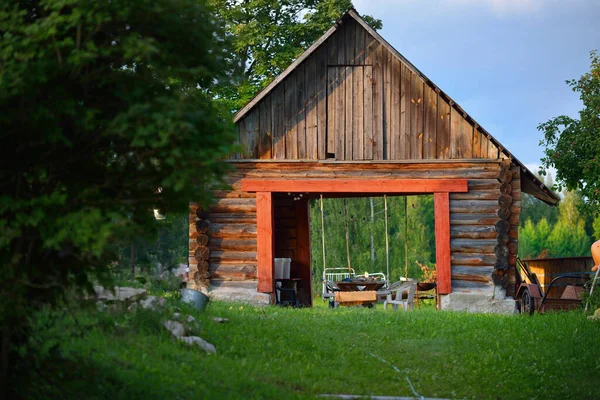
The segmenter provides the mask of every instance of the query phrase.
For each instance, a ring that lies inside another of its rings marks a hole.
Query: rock
[[[108,307],[105,302],[99,301],[97,302],[96,303],[96,307],[98,311],[98,312],[102,312],[106,310]]]
[[[176,313],[173,313],[172,318],[175,320],[179,320],[177,321],[181,320],[181,314],[178,312],[174,312]]]
[[[196,321],[196,319],[191,315],[187,315],[186,317],[186,321],[189,323],[195,323]]]
[[[179,322],[171,320],[169,320],[165,322],[164,323],[165,328],[170,331],[172,335],[178,338],[182,337],[185,333],[185,328],[183,324]]]
[[[157,296],[149,296],[144,299],[143,299],[139,302],[140,306],[144,309],[151,309],[153,310],[164,305],[166,301],[164,298]]]
[[[211,317],[212,321],[218,323],[227,323],[231,321],[227,318],[217,317]]]
[[[212,354],[216,353],[216,349],[214,345],[213,345],[201,338],[196,336],[190,336],[188,337],[178,337],[179,340],[191,346],[191,345],[195,345],[199,347],[205,351]]]
[[[101,286],[95,286],[94,289],[96,293],[96,299],[106,301],[118,301],[129,302],[136,301],[146,296],[147,290],[143,289],[139,289],[128,287],[115,287],[114,292]]]

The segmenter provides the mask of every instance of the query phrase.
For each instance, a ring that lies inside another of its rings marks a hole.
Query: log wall
[[[209,270],[212,280],[257,280],[256,215],[256,199],[254,194],[242,192],[240,188],[240,179],[364,179],[367,186],[370,179],[467,179],[469,191],[465,193],[450,193],[451,273],[453,291],[484,289],[494,286],[494,272],[497,268],[496,248],[498,244],[497,222],[501,220],[499,216],[500,206],[502,162],[489,160],[471,160],[467,161],[421,162],[371,162],[235,162],[236,171],[226,177],[233,190],[215,192],[217,200],[206,216],[210,223],[210,247]],[[297,234],[297,202],[307,200],[298,193],[274,194],[274,210],[275,257],[299,258]],[[520,207],[519,169],[512,166],[510,170],[513,185],[509,233],[509,249],[508,268],[502,269],[505,285],[514,281],[514,263]],[[190,265],[193,271],[197,264],[194,254],[195,229],[198,217],[193,204],[190,215]],[[291,273],[298,275],[303,267],[310,271],[309,265],[296,265]]]
[[[237,123],[241,152],[233,155],[233,159],[374,160],[396,160],[501,158],[498,147],[490,141],[490,137],[454,102],[432,84],[423,80],[413,67],[402,61],[351,17],[345,17],[336,31],[302,62],[264,98],[259,102]]]

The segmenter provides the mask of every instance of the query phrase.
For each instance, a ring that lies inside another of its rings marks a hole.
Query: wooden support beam
[[[299,265],[300,270],[296,272],[301,281],[305,294],[304,298],[301,298],[305,305],[312,306],[312,276],[311,263],[310,242],[309,209],[308,200],[295,201],[296,225],[296,239],[297,243],[296,250],[296,261]]]
[[[451,293],[451,258],[450,235],[450,210],[449,193],[434,193],[434,211],[435,229],[436,251],[437,287],[438,294],[447,294]]]
[[[243,179],[241,185],[242,192],[278,192],[317,193],[412,193],[467,192],[468,188],[467,179],[377,179],[373,180],[357,179],[305,179],[301,180],[295,179]]]
[[[258,279],[258,291],[264,293],[272,293],[274,289],[273,272],[274,238],[273,233],[274,229],[273,209],[273,197],[271,192],[258,192],[256,197],[257,231],[257,251],[258,269],[257,273]]]

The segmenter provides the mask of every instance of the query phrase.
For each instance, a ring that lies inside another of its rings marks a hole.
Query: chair
[[[391,304],[393,310],[398,310],[398,305],[402,305],[405,311],[414,308],[414,300],[417,284],[417,280],[409,280],[407,281],[400,281],[395,283],[390,286],[389,291],[386,296],[384,303],[384,309],[387,309],[388,304]],[[407,298],[403,300],[402,296],[404,291],[407,291]],[[395,293],[395,296],[392,295]]]
[[[297,298],[297,284],[296,280],[292,279],[276,279],[275,290],[276,288],[276,304],[284,306],[300,307],[301,303]]]
[[[341,281],[348,278],[352,280],[355,276],[355,270],[351,268],[325,268],[323,272],[323,281],[322,295],[323,301],[329,300],[329,306],[332,308],[336,308],[338,304],[336,304],[335,299],[335,292],[340,291],[339,287],[334,283],[337,281]]]

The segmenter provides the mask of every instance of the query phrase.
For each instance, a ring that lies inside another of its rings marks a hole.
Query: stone
[[[164,325],[166,329],[170,331],[173,336],[179,338],[183,336],[184,336],[186,330],[185,327],[182,323],[176,321],[170,320],[167,321],[162,324]]]
[[[187,315],[186,317],[186,321],[189,323],[195,323],[196,321],[196,319],[191,315]]]
[[[218,323],[226,323],[230,322],[230,320],[226,318],[220,317],[211,317],[212,321]]]
[[[95,286],[94,289],[96,293],[96,299],[104,301],[114,301],[131,302],[139,300],[147,295],[147,289],[140,289],[129,287],[114,287],[114,294],[112,291],[101,286]]]
[[[178,337],[178,341],[179,340],[191,346],[195,345],[199,347],[203,350],[207,352],[212,354],[216,353],[216,349],[214,345],[213,345],[201,338],[196,336],[190,336],[186,337]]]
[[[96,307],[98,312],[102,312],[106,310],[108,307],[105,302],[99,301],[97,302],[96,303]]]
[[[166,301],[164,298],[157,296],[147,296],[146,298],[141,300],[138,304],[144,309],[150,309],[154,310],[160,307],[164,306],[164,305]]]

